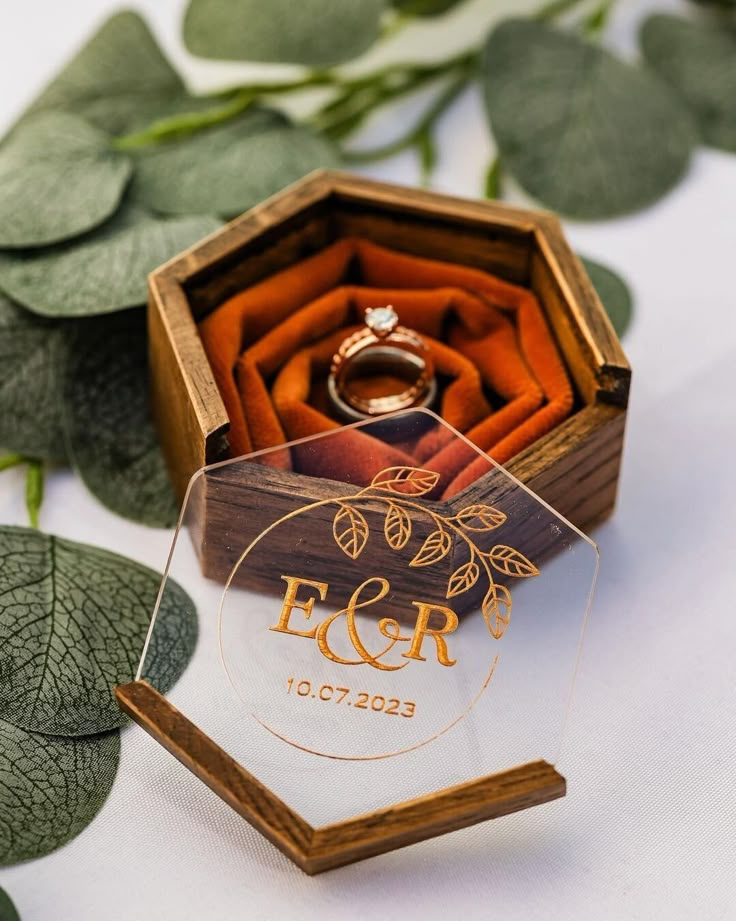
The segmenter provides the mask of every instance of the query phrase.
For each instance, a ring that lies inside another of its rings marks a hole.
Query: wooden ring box
[[[163,448],[177,494],[183,499],[190,477],[202,467],[227,457],[228,418],[195,324],[233,294],[345,237],[360,237],[411,254],[473,266],[532,289],[538,297],[573,383],[576,397],[573,415],[507,463],[505,468],[573,524],[586,530],[610,514],[614,507],[621,462],[631,370],[612,327],[583,266],[566,241],[558,219],[548,212],[524,210],[493,202],[463,200],[434,193],[384,184],[338,172],[317,171],[256,207],[150,275],[150,356],[153,408]],[[267,522],[242,516],[234,526],[229,506],[237,503],[237,484],[211,473],[210,500],[202,507],[194,536],[205,575],[225,579],[234,560],[209,557],[206,548],[216,544],[223,530],[235,529],[235,545],[253,538]],[[308,502],[321,497],[318,479],[255,465],[251,475],[273,498],[274,518],[293,507],[293,502]],[[470,487],[477,502],[484,495],[483,478]],[[467,504],[466,489],[449,503]]]
[[[320,170],[254,208],[150,275],[150,360],[154,414],[175,489],[182,499],[194,472],[227,456],[228,418],[196,328],[199,321],[235,293],[345,237],[360,237],[409,254],[473,266],[535,291],[574,385],[576,400],[573,415],[511,460],[505,468],[577,527],[587,529],[613,512],[619,478],[631,371],[611,324],[579,260],[569,247],[556,216],[491,202],[471,201],[376,182],[336,172]],[[537,761],[325,828],[312,828],[143,680],[116,689],[120,706],[303,869],[310,874],[564,795],[566,782],[549,763]],[[225,581],[234,560],[208,549],[231,545],[236,553],[269,521],[232,513],[241,492],[253,487],[269,498],[267,516],[275,519],[290,509],[322,498],[319,479],[253,464],[248,483],[234,482],[226,467],[207,473],[207,490],[190,529],[205,576]],[[494,478],[489,474],[470,486],[477,501]],[[449,501],[461,507],[469,501],[465,490]],[[447,586],[447,574],[438,570],[438,585]]]

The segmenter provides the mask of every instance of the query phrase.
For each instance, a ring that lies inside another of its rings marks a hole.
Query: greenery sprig
[[[442,16],[458,3],[438,2],[336,4],[304,0],[299,21],[291,20],[288,42],[275,9],[250,0],[216,0],[204,17],[200,0],[191,0],[185,20],[185,40],[193,51],[217,57],[248,52],[231,44],[243,16],[260,30],[258,58],[308,65],[298,79],[254,83],[206,97],[193,96],[164,56],[141,18],[132,13],[115,14],[46,88],[0,147],[0,288],[26,312],[18,340],[33,334],[43,343],[21,379],[36,405],[49,406],[48,425],[29,434],[29,411],[17,412],[17,365],[11,361],[0,373],[0,406],[8,409],[0,426],[0,444],[25,456],[65,460],[69,456],[56,394],[65,390],[60,352],[71,355],[69,328],[47,328],[32,316],[66,319],[126,310],[144,302],[146,273],[230,217],[315,167],[366,163],[412,149],[418,152],[423,180],[430,182],[437,157],[437,122],[470,83],[481,85],[498,150],[486,176],[485,194],[496,198],[501,192],[502,169],[542,202],[575,217],[602,217],[644,206],[666,192],[684,172],[697,139],[736,150],[736,36],[722,26],[722,11],[690,21],[657,14],[642,28],[642,51],[650,69],[618,61],[590,38],[603,33],[614,3],[553,0],[530,19],[502,21],[485,40],[451,57],[431,63],[397,62],[357,76],[337,67],[359,52],[339,37],[363,25],[372,42],[417,18]],[[367,149],[356,145],[352,137],[376,111],[420,90],[430,92],[431,99],[416,121],[388,145]],[[84,477],[107,504],[116,495],[115,510],[139,516],[133,497],[141,475],[131,463],[131,486],[121,490],[102,490],[105,475]],[[297,124],[273,108],[273,103],[319,88],[330,95]],[[617,323],[630,315],[630,300],[623,284],[604,286],[608,308]],[[115,414],[122,427],[141,428],[141,401],[134,414]],[[47,188],[55,187],[55,208],[46,207]],[[137,361],[129,363],[130,377],[141,370]],[[170,524],[172,512],[165,510],[159,523]],[[603,269],[594,275],[611,281]]]
[[[133,149],[205,130],[240,116],[252,106],[319,87],[330,89],[333,97],[306,118],[304,123],[338,146],[339,157],[350,164],[380,160],[410,148],[417,150],[424,179],[428,181],[436,158],[433,135],[438,120],[467,85],[478,80],[484,87],[491,126],[502,153],[534,150],[542,142],[539,158],[557,166],[536,183],[528,181],[532,172],[512,154],[506,167],[541,201],[575,217],[607,216],[635,209],[663,195],[682,175],[698,138],[692,128],[692,112],[647,69],[622,63],[594,43],[604,32],[616,0],[603,0],[592,8],[585,0],[552,0],[529,20],[504,22],[489,35],[487,43],[433,64],[398,63],[358,77],[345,76],[339,69],[310,71],[300,79],[281,83],[251,84],[233,90],[212,108],[162,119],[144,130],[115,140],[117,149]],[[673,74],[671,60],[688,60],[707,31],[718,27],[716,20],[691,23],[668,16],[652,16],[643,30],[643,51],[651,68],[666,76],[677,92],[682,89],[682,74]],[[414,126],[393,142],[374,149],[357,149],[345,143],[377,110],[432,83],[439,85],[436,96]],[[259,59],[306,64],[319,60],[320,35],[344,29],[351,10],[333,11],[326,18],[305,19],[299,51],[288,55],[276,36],[259,49]],[[216,32],[206,17],[200,0],[190,0],[185,37],[192,51],[219,58],[233,52],[230,37]],[[526,102],[541,107],[525,84],[547,87],[541,98],[552,114],[545,122],[556,130],[535,133],[537,125],[526,107],[508,101],[507,87],[517,85]],[[252,4],[217,2],[217,17],[233,30],[256,14]],[[599,127],[574,109],[577,94],[597,97],[608,124]],[[578,194],[573,197],[561,195],[560,186],[568,181],[567,164],[558,162],[563,147],[576,149],[575,178]],[[605,196],[595,184],[595,175],[608,173],[622,161],[629,181],[612,181]],[[578,75],[573,81],[556,79],[555,57],[579,60],[580,66],[567,68]],[[402,22],[424,15],[437,15],[437,9],[415,4],[396,12]],[[666,121],[675,144],[649,143]],[[662,41],[671,52],[676,43],[678,55],[646,52]],[[629,193],[630,179],[643,174],[645,187]],[[722,46],[733,52],[736,41],[733,35],[722,37]],[[571,115],[555,112],[572,100]],[[494,58],[503,62],[503,80],[498,80],[501,65],[494,67]],[[599,73],[605,74],[591,90],[591,78]],[[554,23],[564,17],[567,26],[561,32]],[[638,123],[639,131],[627,131],[630,122]],[[604,129],[608,131],[607,143],[599,144]],[[320,3],[314,0],[312,14],[316,17]],[[710,96],[719,95],[719,88],[711,86]],[[577,144],[588,132],[590,143]],[[646,41],[647,34],[654,32],[654,42]],[[626,106],[615,100],[625,94]],[[387,14],[376,7],[374,17]],[[736,118],[731,104],[728,119]]]

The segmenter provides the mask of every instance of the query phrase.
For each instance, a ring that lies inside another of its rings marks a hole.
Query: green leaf
[[[580,257],[588,275],[599,296],[617,334],[621,336],[626,332],[632,319],[633,307],[631,294],[626,284],[618,275],[608,268],[585,257]]]
[[[74,736],[97,733],[118,727],[125,722],[112,694],[114,686],[133,680],[161,582],[161,575],[133,561],[101,549],[23,528],[0,526],[0,718],[31,731]],[[182,673],[196,645],[197,623],[194,604],[180,587],[169,580],[147,658],[152,664],[149,677],[164,694]]]
[[[62,385],[65,356],[64,332],[58,324],[35,316],[0,294],[0,447],[23,455],[63,462],[66,458],[65,442],[62,427]]]
[[[642,50],[647,63],[670,84],[690,108],[700,128],[704,141],[714,147],[736,152],[736,30],[726,28],[720,21],[694,22],[668,15],[653,15],[645,21],[640,36]]]
[[[355,58],[370,47],[378,38],[381,18],[386,5],[386,0],[281,0],[190,0],[185,16],[183,29],[185,46],[195,55],[219,59],[293,63],[319,69],[328,68]]]
[[[0,887],[0,921],[20,921],[20,917],[10,897],[5,890]]]
[[[219,227],[220,221],[203,215],[169,219],[159,218],[134,205],[126,204],[101,228],[81,238],[41,250],[0,252],[0,287],[7,295],[36,313],[51,317],[70,317],[108,313],[141,304],[147,299],[147,277],[150,272]]]
[[[144,148],[136,156],[136,173],[132,188],[133,196],[156,211],[172,214],[193,214],[214,213],[227,217],[237,215],[316,168],[338,165],[338,158],[333,147],[320,136],[303,127],[293,125],[280,114],[264,109],[251,109],[233,121],[193,134],[178,141],[163,143]]]
[[[0,447],[24,456],[59,461],[71,460],[88,488],[110,509],[123,516],[152,526],[169,527],[176,523],[179,508],[171,489],[149,409],[146,327],[142,310],[127,311],[118,315],[74,321],[53,322],[22,309],[0,294]],[[36,489],[31,497],[34,508],[37,504]]]
[[[89,489],[106,507],[127,518],[152,526],[170,527],[176,524],[179,507],[172,490],[151,416],[149,402],[147,346],[145,311],[135,310],[109,317],[91,319],[80,324],[70,342],[64,404],[65,424],[71,461]]]
[[[554,209],[570,216],[588,219],[608,217],[636,210],[659,199],[678,182],[686,170],[697,136],[688,111],[665,84],[649,71],[619,61],[599,46],[535,21],[507,20],[495,29],[488,40],[484,59],[486,107],[505,168],[532,195]]]
[[[120,748],[119,733],[115,732],[81,739],[57,738],[32,733],[0,719],[0,865],[9,865],[48,854],[78,835],[94,818],[110,792],[117,770]]]
[[[183,82],[164,56],[143,19],[136,13],[125,11],[111,17],[62,70],[31,106],[28,113],[52,109],[77,113],[111,135],[127,133],[142,127],[170,110],[172,106],[189,105]]]
[[[0,247],[23,247],[44,245],[78,235],[100,224],[116,210],[132,171],[132,164],[127,156],[110,150],[108,137],[78,117],[67,113],[51,112],[38,115],[21,123],[0,149]]]

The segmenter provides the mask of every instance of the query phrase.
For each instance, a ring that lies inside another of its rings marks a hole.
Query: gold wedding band
[[[328,395],[333,406],[340,416],[350,421],[361,420],[412,407],[427,407],[433,402],[437,390],[433,362],[426,343],[414,331],[399,325],[399,317],[391,305],[384,307],[368,309],[365,314],[365,326],[344,340],[333,358],[328,381]],[[379,396],[368,396],[361,392],[361,385],[373,378],[384,375],[397,378],[406,383],[406,387],[396,392]]]

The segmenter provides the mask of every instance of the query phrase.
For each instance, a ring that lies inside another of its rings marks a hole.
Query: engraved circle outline
[[[253,710],[238,688],[225,659],[223,648],[223,617],[225,601],[232,582],[241,565],[256,546],[272,531],[286,522],[303,514],[331,504],[337,504],[349,497],[331,497],[298,508],[273,522],[251,541],[234,565],[225,584],[218,610],[218,645],[221,662],[229,682],[236,695],[249,710],[254,720],[275,737],[301,751],[334,760],[347,761],[370,761],[391,758],[417,750],[441,737],[465,718],[475,706],[487,688],[493,676],[499,657],[498,652],[493,659],[489,670],[480,689],[465,709],[446,726],[431,736],[417,743],[394,751],[372,755],[342,755],[310,748],[280,733],[260,718]]]

